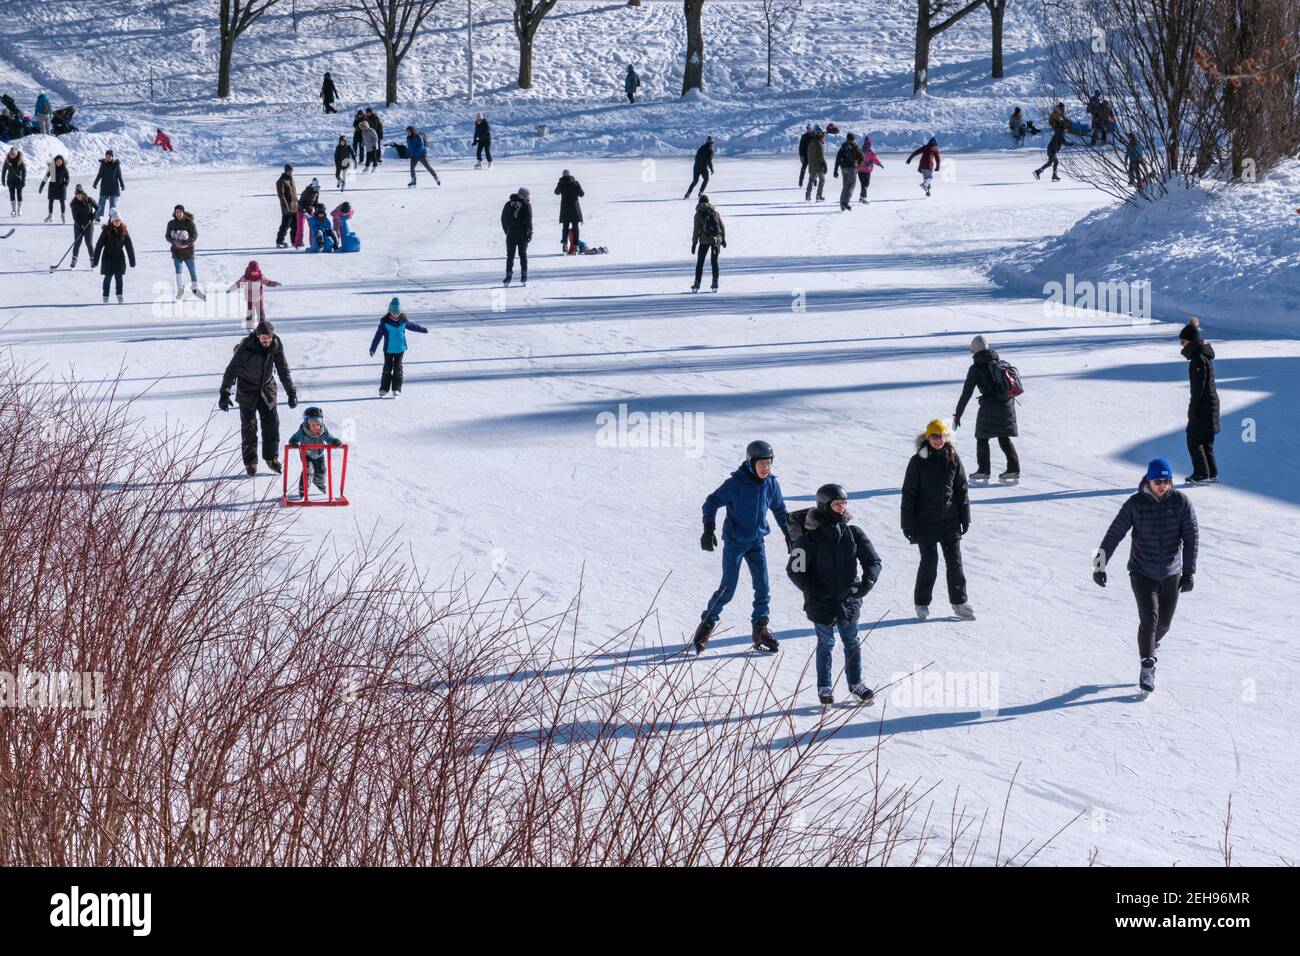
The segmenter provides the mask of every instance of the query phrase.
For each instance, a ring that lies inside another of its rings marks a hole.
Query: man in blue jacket
[[[410,181],[407,186],[413,187],[417,185],[417,163],[423,165],[425,169],[429,171],[437,184],[441,185],[438,175],[429,164],[423,135],[417,132],[413,126],[407,126],[406,147],[410,165]]]
[[[779,645],[768,627],[770,593],[764,537],[770,532],[766,513],[771,510],[784,536],[787,531],[788,514],[777,478],[771,473],[774,454],[771,444],[755,440],[747,446],[745,462],[706,499],[702,509],[704,530],[701,539],[702,550],[713,552],[718,540],[715,531],[717,510],[727,508],[723,530],[723,571],[721,583],[710,599],[692,641],[698,655],[703,652],[724,608],[734,595],[742,562],[749,565],[754,594],[752,618],[754,648],[758,650],[779,651]]]
[[[1186,495],[1174,489],[1171,465],[1166,459],[1158,458],[1151,461],[1137,492],[1124,502],[1093,558],[1093,581],[1103,588],[1107,583],[1106,564],[1125,535],[1132,531],[1128,570],[1139,613],[1138,643],[1141,660],[1140,687],[1145,694],[1154,691],[1154,666],[1160,641],[1169,631],[1180,594],[1192,591],[1197,562],[1199,534],[1194,507]]]

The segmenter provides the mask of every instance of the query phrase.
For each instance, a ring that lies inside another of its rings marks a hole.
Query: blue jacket
[[[406,144],[409,158],[418,159],[426,155],[426,150],[422,136],[418,134],[406,136]]]
[[[788,514],[777,478],[773,473],[761,481],[754,472],[750,463],[746,460],[726,481],[707,497],[702,509],[704,526],[715,527],[717,509],[725,507],[727,512],[722,535],[724,542],[751,543],[759,540],[771,532],[766,517],[769,509],[776,518],[781,531],[786,533]]]
[[[421,333],[427,333],[428,329],[407,319],[404,312],[395,317],[386,314],[380,321],[369,350],[370,354],[374,354],[381,340],[385,340],[385,354],[400,354],[405,352],[407,348],[406,337],[406,330]]]
[[[1131,529],[1132,533],[1128,570],[1160,581],[1179,572],[1190,575],[1196,571],[1199,538],[1198,525],[1193,505],[1186,495],[1172,488],[1160,500],[1149,490],[1144,478],[1137,492],[1124,502],[1100,545],[1108,562],[1122,539]]]
[[[38,95],[35,106],[35,115],[39,116],[52,113],[51,104],[47,95],[43,92]]]

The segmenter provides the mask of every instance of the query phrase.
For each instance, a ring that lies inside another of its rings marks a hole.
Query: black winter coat
[[[963,527],[970,524],[970,510],[966,472],[952,444],[945,445],[944,450],[936,454],[922,435],[917,442],[917,451],[909,461],[902,488],[901,527],[906,536],[918,542],[937,542],[959,536]]]
[[[176,260],[192,260],[194,256],[194,245],[198,234],[197,227],[192,215],[186,214],[179,221],[173,216],[169,218],[165,227],[164,239],[169,243],[172,258]]]
[[[1199,528],[1194,508],[1188,496],[1172,487],[1158,500],[1144,478],[1136,493],[1126,500],[1113,520],[1100,546],[1108,563],[1124,536],[1131,531],[1131,546],[1127,569],[1155,580],[1162,580],[1174,574],[1192,574],[1196,571],[1199,545]]]
[[[336,173],[341,172],[345,160],[351,159],[353,167],[356,165],[356,157],[352,146],[345,143],[337,145],[334,152],[334,161]]]
[[[998,358],[997,351],[986,349],[974,354],[956,409],[956,415],[961,418],[975,389],[979,389],[978,410],[976,422],[976,439],[988,440],[1003,437],[1016,437],[1018,433],[1015,402],[1013,398],[999,398],[994,386],[993,371],[990,363]]]
[[[571,176],[561,176],[555,189],[555,194],[561,196],[559,223],[584,222],[579,200],[585,194],[579,182]]]
[[[798,151],[801,161],[807,162],[808,152],[808,147],[815,135],[811,132],[804,132],[799,140]]]
[[[69,204],[75,223],[78,227],[88,227],[93,220],[98,210],[98,204],[88,196],[83,199],[74,198]]]
[[[111,162],[101,159],[96,177],[92,184],[92,188],[99,187],[103,196],[119,197],[124,187],[124,180],[122,176],[120,162],[115,159]]]
[[[12,163],[6,160],[3,166],[2,174],[0,174],[0,185],[9,185],[18,188],[25,186],[27,168],[25,163]]]
[[[865,583],[865,591],[875,585],[883,563],[862,528],[840,520],[834,515],[828,516],[817,507],[792,513],[788,520],[788,531],[793,540],[786,574],[804,595],[804,610],[810,621],[820,624],[832,624],[842,615],[855,618],[862,597],[854,597],[853,592]]]
[[[223,396],[228,395],[232,384],[236,385],[235,401],[239,406],[254,407],[260,399],[273,408],[277,402],[276,373],[284,387],[288,400],[296,401],[296,390],[285,358],[281,340],[275,334],[270,348],[262,346],[254,332],[250,332],[237,346],[223,377],[220,391]]]
[[[48,180],[49,191],[48,195],[50,199],[61,200],[66,199],[66,193],[69,182],[68,169],[66,165],[54,167],[51,174],[47,174],[47,179],[42,181],[42,186]]]
[[[516,195],[512,195],[503,207],[501,215],[502,228],[506,235],[526,242],[531,240],[533,232],[532,217],[532,208],[529,202],[521,199]]]
[[[857,144],[846,141],[839,147],[835,159],[836,170],[845,170],[851,178],[856,170],[863,162],[865,158],[864,153]]]
[[[695,156],[693,169],[694,173],[701,174],[706,170],[712,174],[714,172],[713,165],[713,160],[714,148],[712,143],[707,142],[697,149]]]
[[[1190,343],[1181,352],[1189,361],[1189,373],[1190,395],[1188,410],[1188,432],[1193,436],[1209,437],[1220,432],[1220,406],[1213,363],[1215,355],[1212,345],[1203,341]]]
[[[132,269],[136,265],[132,240],[129,235],[121,235],[114,229],[106,226],[102,229],[92,254],[92,265],[99,265],[101,275],[115,275],[126,271],[128,259]]]
[[[489,122],[485,118],[484,120],[475,122],[475,131],[472,145],[482,145],[486,147],[490,146],[491,140],[491,132]]]
[[[331,102],[337,98],[337,89],[331,77],[327,76],[323,78],[320,94],[321,98],[327,102]]]

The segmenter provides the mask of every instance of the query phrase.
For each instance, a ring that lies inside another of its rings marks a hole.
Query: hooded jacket
[[[864,162],[864,153],[856,142],[846,140],[838,149],[835,160],[837,171],[850,175]]]
[[[503,207],[501,215],[501,223],[504,233],[508,236],[520,241],[527,242],[531,241],[533,233],[532,214],[531,202],[523,199],[516,193],[511,195]]]
[[[711,141],[707,141],[699,147],[695,155],[693,168],[694,174],[702,174],[706,169],[711,175],[714,171],[713,165],[714,145]]]
[[[120,163],[116,158],[110,161],[105,159],[100,160],[98,172],[92,184],[92,188],[99,187],[103,197],[118,197],[124,188],[124,180],[122,176]]]
[[[766,517],[770,509],[783,533],[787,534],[788,514],[777,478],[774,473],[769,473],[766,479],[759,479],[747,460],[721,485],[706,498],[702,509],[703,525],[710,529],[715,527],[717,510],[727,508],[722,537],[724,541],[739,544],[750,544],[758,541],[771,532]]]
[[[275,407],[278,393],[275,378],[277,374],[289,401],[296,401],[296,390],[291,377],[280,338],[273,334],[271,346],[263,347],[255,332],[250,332],[236,347],[232,358],[224,374],[220,389],[222,396],[227,396],[232,385],[236,386],[235,402],[242,407],[254,407],[260,400],[270,407]]]
[[[174,215],[168,219],[164,235],[170,246],[172,258],[178,260],[191,260],[194,256],[194,246],[198,233],[196,225],[192,214],[186,212],[180,220],[175,219]]]
[[[132,268],[136,266],[133,244],[129,233],[120,232],[109,223],[103,228],[93,250],[91,264],[100,266],[101,275],[113,275],[126,272],[128,259]]]
[[[298,195],[292,174],[288,172],[283,172],[276,182],[276,190],[282,215],[295,213],[299,210]]]
[[[281,284],[266,277],[261,273],[258,264],[254,261],[249,264],[244,275],[231,285],[229,291],[235,291],[241,288],[245,290],[247,306],[250,310],[256,307],[259,313],[263,312],[263,288],[277,287]]]
[[[807,149],[807,161],[809,173],[813,175],[825,174],[828,170],[824,147],[824,136],[815,134],[808,144]]]
[[[932,137],[927,143],[913,151],[908,157],[906,161],[909,165],[911,160],[919,155],[918,170],[925,170],[938,171],[940,167],[940,155],[936,139]]]
[[[579,199],[586,194],[579,183],[572,175],[562,176],[558,181],[554,192],[561,197],[559,219],[559,223],[583,222],[583,217]]]
[[[804,596],[804,610],[810,621],[820,624],[833,624],[845,611],[854,612],[862,599],[852,595],[864,582],[868,590],[877,580],[883,566],[880,558],[864,531],[833,513],[815,507],[791,513],[788,524],[792,550],[787,565],[787,575]]]
[[[1183,356],[1188,359],[1190,394],[1188,410],[1188,432],[1194,436],[1211,436],[1220,432],[1220,407],[1213,362],[1215,355],[1213,346],[1199,338],[1182,349]]]
[[[487,148],[491,143],[491,131],[489,122],[484,118],[482,119],[476,119],[474,135],[472,145],[481,145]]]
[[[909,461],[902,489],[901,512],[901,528],[906,536],[919,542],[933,543],[958,536],[962,527],[970,524],[970,510],[966,472],[950,440],[937,453],[923,436],[916,438],[916,452]]]
[[[725,245],[726,238],[725,231],[725,225],[719,212],[711,203],[701,203],[696,206],[693,225],[692,245]],[[718,231],[716,236],[708,234],[706,227],[709,217],[715,217]]]
[[[974,391],[978,388],[979,392],[976,434],[977,439],[988,440],[1000,437],[1014,437],[1018,436],[1015,399],[1010,397],[1000,398],[996,393],[991,363],[998,359],[998,353],[990,348],[974,353],[956,409],[956,415],[961,418]]]
[[[380,321],[369,350],[372,356],[383,340],[385,354],[403,354],[407,349],[406,332],[428,333],[428,329],[407,319],[404,313],[400,313],[396,316],[386,314]]]
[[[883,163],[879,160],[877,155],[872,148],[870,138],[864,140],[862,152],[864,157],[857,169],[857,173],[870,173],[874,167],[883,168]]]
[[[1192,574],[1196,571],[1199,539],[1198,523],[1192,503],[1184,493],[1173,488],[1169,489],[1162,498],[1157,499],[1144,478],[1140,483],[1138,491],[1126,500],[1113,520],[1100,546],[1108,562],[1124,536],[1131,531],[1131,545],[1127,570],[1158,581],[1177,573]]]

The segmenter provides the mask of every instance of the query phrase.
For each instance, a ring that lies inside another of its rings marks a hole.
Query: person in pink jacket
[[[862,148],[864,158],[856,171],[860,188],[859,203],[865,205],[868,201],[866,197],[873,166],[883,168],[883,165],[872,148],[870,137],[864,137]]]
[[[345,201],[333,209],[330,215],[333,223],[335,233],[338,238],[339,247],[340,251],[350,233],[349,222],[354,215],[354,211],[349,202]]]
[[[911,153],[905,162],[910,165],[913,158],[920,156],[918,167],[922,177],[921,187],[928,198],[931,194],[931,183],[934,172],[940,169],[940,156],[936,137],[931,137],[928,142]]]
[[[277,287],[282,284],[263,276],[256,260],[250,260],[243,276],[232,284],[229,291],[235,291],[241,287],[245,290],[247,313],[246,311],[245,327],[251,329],[255,323],[254,314],[257,314],[257,321],[265,321],[266,317],[264,302],[263,289],[269,287]]]

